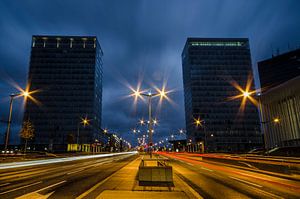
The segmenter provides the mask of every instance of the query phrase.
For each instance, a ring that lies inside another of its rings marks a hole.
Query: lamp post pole
[[[78,147],[79,141],[80,127],[80,125],[81,121],[80,123],[79,121],[77,128],[77,143],[76,141],[77,145]]]
[[[10,129],[12,116],[13,100],[15,97],[20,96],[23,94],[21,93],[17,93],[15,94],[11,94],[10,97],[9,113],[7,124],[7,128],[5,136],[5,145],[4,149],[5,153],[6,153],[8,146],[10,133]]]
[[[86,125],[89,125],[89,119],[88,121],[87,117],[83,118],[80,119],[82,120],[78,123],[77,134],[77,148],[79,144],[80,129],[80,127],[81,125],[79,124],[83,124],[85,128]]]
[[[148,127],[149,133],[149,141],[148,145],[151,146],[152,146],[152,95],[149,95],[148,105],[148,109],[149,113],[148,112],[149,116],[149,123]]]
[[[149,133],[148,131],[149,136],[148,141],[148,146],[150,157],[151,159],[152,157],[152,148],[153,142],[152,144],[153,140],[152,141],[153,133],[153,128],[152,124],[153,126],[152,111],[152,97],[155,97],[161,95],[158,93],[154,93],[154,94],[150,92],[148,93],[140,93],[140,95],[147,97],[148,97],[148,116],[149,121],[148,125],[148,129]]]
[[[208,146],[207,138],[206,125],[205,121],[203,121],[204,124],[203,129],[204,127],[204,132],[205,136],[203,137],[205,137],[204,142],[204,152],[208,153],[207,152]]]
[[[265,124],[266,122],[264,120],[263,109],[261,99],[261,93],[259,93],[258,98],[258,104],[260,116],[261,129],[264,137],[264,147],[266,150],[267,146],[267,141],[265,131]]]
[[[163,89],[161,90],[155,89],[159,92],[157,93],[152,94],[150,90],[148,93],[144,93],[143,91],[139,91],[139,89],[137,90],[133,90],[134,93],[130,96],[135,96],[136,98],[141,97],[143,96],[148,98],[148,114],[149,118],[148,129],[149,133],[148,138],[148,147],[150,154],[151,159],[152,157],[152,148],[153,144],[152,142],[153,128],[153,124],[154,124],[158,123],[152,119],[152,97],[154,97],[161,96],[161,100],[163,98],[167,98],[166,95],[169,92],[165,92],[163,87]]]

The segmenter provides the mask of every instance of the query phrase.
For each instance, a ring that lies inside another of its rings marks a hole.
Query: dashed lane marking
[[[1,195],[15,191],[21,189],[32,186],[38,184],[42,183],[42,181],[41,181],[31,184],[23,186],[13,189],[0,193],[0,195]]]

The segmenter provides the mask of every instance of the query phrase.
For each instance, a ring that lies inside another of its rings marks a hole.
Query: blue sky
[[[155,113],[160,123],[156,130],[156,139],[170,134],[185,126],[182,81],[181,53],[187,37],[247,37],[250,41],[253,67],[256,71],[257,61],[268,58],[279,49],[280,53],[300,47],[300,0],[274,0],[270,1],[256,0],[171,0],[148,0],[88,0],[84,1],[74,0],[29,0],[25,1],[11,0],[1,0],[0,5],[0,119],[7,119],[9,100],[8,95],[17,90],[9,83],[13,80],[24,88],[27,78],[30,50],[31,36],[35,34],[58,35],[94,35],[98,37],[104,53],[103,112],[103,127],[110,129],[129,139],[135,138],[129,131],[136,126],[138,118],[147,117],[146,103],[138,103],[137,107],[133,108],[133,100],[124,98],[130,91],[124,82],[136,87],[139,78],[143,77],[142,88],[148,88],[154,85],[162,86],[164,79],[168,79],[167,88],[177,90],[170,95],[176,105],[163,102],[161,110]],[[19,99],[14,106],[12,135],[15,143],[22,119],[22,104]],[[2,139],[6,128],[4,124],[0,123],[0,139]]]

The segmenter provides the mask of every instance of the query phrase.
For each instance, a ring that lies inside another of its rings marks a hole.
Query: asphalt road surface
[[[56,163],[50,163],[37,165],[23,166],[15,168],[10,168],[0,169],[0,198],[6,199],[13,198],[56,198],[76,198],[92,187],[117,171],[137,157],[133,152],[132,154],[125,154],[107,157],[99,157],[95,158],[69,161],[64,161]]]
[[[187,155],[172,153],[160,153],[163,155],[171,159],[171,164],[173,167],[174,175],[177,175],[204,198],[222,198],[220,199],[229,198],[269,198],[273,199],[280,198],[300,198],[300,178],[294,180],[285,178],[285,176],[280,177],[272,175],[272,173],[263,173],[245,169],[239,167],[209,162],[203,162],[200,157],[194,157],[191,155],[185,154]]]

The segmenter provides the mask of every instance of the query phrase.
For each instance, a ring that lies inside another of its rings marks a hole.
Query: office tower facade
[[[33,123],[35,130],[35,135],[31,143],[32,147],[37,150],[63,151],[66,150],[68,144],[76,143],[81,144],[88,144],[104,138],[101,132],[102,94],[102,59],[103,53],[96,37],[92,36],[41,36],[37,35],[32,37],[32,41],[28,81],[31,90],[38,90],[32,96],[38,101],[27,100],[24,116],[24,120],[29,120]],[[89,122],[88,126],[82,123],[82,118],[87,118]]]
[[[251,57],[248,39],[230,39],[212,38],[208,39],[204,38],[188,38],[182,53],[183,80],[184,88],[185,113],[188,147],[190,151],[198,151],[205,148],[206,151],[246,151],[256,147],[261,147],[262,141],[262,137],[260,133],[259,120],[257,107],[247,101],[243,112],[239,111],[242,99],[232,100],[227,100],[231,97],[242,93],[229,83],[235,81],[243,88],[245,88],[249,74],[252,70],[251,65]],[[201,120],[201,125],[194,123],[197,119]],[[251,89],[255,89],[252,84]]]
[[[300,146],[300,48],[271,58],[258,63],[258,68],[262,91],[261,97],[262,111],[262,128],[265,138],[266,148],[269,149],[279,147]]]
[[[276,56],[274,56],[270,59],[265,60],[258,62],[258,68],[261,87],[262,89],[263,87],[262,92],[266,91],[271,88],[281,84],[298,76],[300,76],[300,49],[298,49]]]

